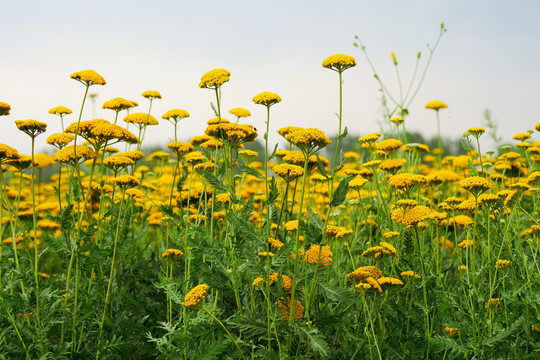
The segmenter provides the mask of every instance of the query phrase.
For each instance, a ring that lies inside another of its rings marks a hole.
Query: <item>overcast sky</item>
[[[344,123],[355,138],[379,130],[380,93],[372,72],[362,52],[353,45],[355,34],[360,37],[381,77],[393,95],[399,92],[390,54],[396,53],[405,88],[413,72],[417,52],[422,51],[421,67],[428,58],[427,43],[434,44],[442,21],[448,30],[435,53],[424,83],[409,111],[407,129],[421,132],[428,137],[436,134],[435,114],[423,107],[429,100],[440,99],[450,106],[440,114],[443,135],[458,137],[470,126],[483,126],[483,110],[489,108],[500,125],[499,132],[508,141],[514,133],[533,129],[538,120],[534,110],[538,103],[540,74],[539,21],[540,1],[440,1],[436,0],[394,1],[218,1],[56,1],[9,1],[2,5],[0,64],[0,101],[11,104],[11,115],[0,119],[0,141],[26,153],[30,151],[29,138],[16,130],[14,120],[35,119],[49,123],[48,131],[37,139],[38,150],[46,150],[45,137],[61,129],[59,119],[47,113],[50,108],[61,105],[71,108],[74,113],[65,119],[70,123],[77,120],[84,90],[81,84],[69,78],[71,73],[92,68],[106,79],[108,85],[91,87],[91,93],[96,93],[95,117],[113,120],[113,111],[100,109],[103,102],[117,96],[140,102],[135,111],[148,111],[148,102],[140,94],[151,89],[159,91],[164,98],[153,103],[152,114],[159,119],[168,109],[181,108],[192,114],[180,124],[180,140],[185,141],[203,132],[208,119],[214,117],[209,103],[215,99],[212,91],[198,88],[200,77],[213,68],[226,68],[232,73],[230,82],[223,86],[223,110],[243,106],[254,114],[247,122],[257,126],[262,140],[265,112],[264,107],[252,104],[252,97],[262,91],[277,92],[284,101],[272,108],[271,133],[286,125],[318,127],[330,135],[337,132],[338,90],[337,74],[321,67],[322,60],[336,52],[355,56],[358,65],[344,73]],[[149,129],[144,143],[167,144],[172,138],[172,125],[163,120],[160,125]],[[87,102],[82,120],[93,119],[92,102]],[[271,141],[279,142],[279,135],[271,135]]]

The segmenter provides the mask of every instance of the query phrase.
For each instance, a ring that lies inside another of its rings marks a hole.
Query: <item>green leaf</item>
[[[219,355],[222,355],[225,351],[230,345],[231,344],[231,340],[230,339],[226,339],[216,344],[210,344],[212,345],[204,348],[208,349],[208,350],[201,359],[202,360],[214,360],[220,358]]]
[[[338,138],[341,140],[345,138],[345,136],[346,138],[348,134],[348,130],[346,126],[345,126],[344,130],[340,137]]]
[[[323,336],[319,334],[317,328],[309,328],[311,329],[300,327],[302,328],[297,328],[302,331],[301,338],[307,339],[310,348],[316,353],[320,355],[324,358],[328,358],[329,353],[330,349],[326,341]]]
[[[331,300],[338,302],[342,302],[346,304],[350,304],[354,303],[358,301],[353,295],[349,288],[345,288],[337,287],[322,283],[318,283],[323,293]]]
[[[61,238],[53,236],[49,234],[46,233],[42,236],[44,236],[44,240],[47,245],[52,253],[62,256],[63,255],[69,255],[70,251],[68,247],[64,241]]]
[[[271,154],[268,159],[268,161],[269,161],[275,157],[275,154],[277,150],[278,146],[278,144],[275,144],[275,146]]]
[[[341,205],[345,200],[347,193],[349,185],[350,180],[351,181],[352,177],[353,176],[349,175],[341,181],[332,197],[332,200],[330,204],[330,207],[335,207]]]
[[[248,166],[244,164],[239,164],[240,169],[245,173],[257,177],[255,178],[264,179],[263,175],[256,169],[252,167]]]
[[[223,182],[211,173],[205,170],[202,170],[202,173],[206,180],[209,182],[213,189],[220,191],[225,192],[227,189]]]
[[[322,176],[324,176],[327,180],[330,179],[330,178],[327,173],[324,165],[320,159],[319,155],[317,153],[317,167]]]

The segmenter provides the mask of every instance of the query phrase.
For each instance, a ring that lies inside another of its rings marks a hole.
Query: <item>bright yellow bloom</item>
[[[189,117],[190,115],[186,110],[180,109],[174,109],[167,111],[163,116],[162,114],[162,118],[171,121],[177,121],[181,119]]]
[[[183,252],[177,249],[167,249],[166,251],[162,253],[162,254],[161,258],[172,263],[177,261],[183,256]]]
[[[280,164],[273,167],[272,170],[275,174],[281,177],[287,182],[289,182],[303,175],[304,171],[302,167],[296,165],[288,164],[284,163],[286,164]]]
[[[72,110],[66,107],[62,106],[56,106],[58,107],[51,108],[48,112],[48,113],[56,115],[62,115],[71,114],[72,112]]]
[[[239,107],[235,108],[233,108],[229,110],[229,112],[238,118],[251,116],[251,114],[249,110]]]
[[[56,133],[51,135],[45,140],[48,144],[56,146],[56,147],[61,148],[65,146],[74,140],[75,136],[71,134],[63,133]]]
[[[58,151],[54,154],[53,159],[56,161],[64,163],[74,163],[79,160],[83,158],[87,160],[94,159],[97,155],[90,147],[82,145],[77,145],[74,151],[74,145],[70,145],[65,147]]]
[[[188,143],[180,142],[176,141],[168,144],[168,148],[172,151],[174,152],[177,157],[180,157],[194,150],[194,146]]]
[[[129,151],[122,153],[115,154],[114,156],[121,156],[129,158],[136,162],[137,161],[138,161],[144,157],[145,157],[145,154],[141,151],[133,150],[135,151]]]
[[[9,104],[2,102],[0,102],[0,116],[6,116],[10,114],[11,106]]]
[[[330,144],[331,140],[325,135],[323,131],[315,128],[307,128],[291,132],[287,135],[286,140],[304,152],[310,154],[314,150],[323,148]]]
[[[343,54],[336,54],[330,56],[323,61],[322,64],[323,67],[339,72],[343,72],[343,71],[352,67],[356,66],[356,60],[351,56]]]
[[[266,91],[262,92],[255,96],[252,99],[255,104],[258,104],[263,105],[269,107],[282,101],[281,97],[278,94]]]
[[[153,116],[146,113],[139,112],[137,113],[133,113],[128,115],[123,119],[125,122],[132,123],[140,125],[158,125],[159,123],[157,119]]]
[[[394,210],[391,214],[391,218],[395,221],[401,223],[406,226],[412,225],[416,225],[420,222],[424,220],[431,212],[429,208],[425,206],[416,206],[404,214],[402,209],[398,208]]]
[[[209,290],[209,286],[205,284],[200,284],[195,287],[186,294],[184,302],[180,303],[183,304],[181,305],[189,309],[193,309],[197,307],[204,299],[208,290]]]
[[[439,100],[435,100],[427,103],[425,106],[426,109],[432,109],[436,111],[438,111],[441,109],[449,108],[447,107],[449,106],[445,103]]]
[[[519,141],[523,141],[531,138],[531,135],[528,133],[518,133],[513,136],[512,139]]]
[[[200,88],[210,88],[214,89],[219,87],[230,80],[231,73],[226,70],[221,68],[217,68],[210,71],[204,74],[201,78],[199,85]]]
[[[287,297],[287,304],[283,303],[283,299],[278,302],[279,313],[278,316],[285,322],[289,321],[289,316],[291,303],[291,299]],[[303,317],[304,308],[298,300],[296,300],[295,312],[294,319],[299,319]]]
[[[307,262],[311,264],[317,264],[322,267],[328,266],[333,262],[332,258],[333,254],[330,250],[329,246],[325,245],[322,246],[318,245],[311,245],[309,250],[305,251],[304,256],[304,262]]]
[[[70,78],[78,81],[82,83],[87,86],[96,85],[105,85],[106,83],[105,79],[99,74],[96,72],[92,70],[84,70],[82,71],[76,72],[72,74],[71,74]]]
[[[397,126],[401,125],[405,120],[404,118],[400,117],[394,117],[396,118],[392,118],[391,121],[392,122]]]
[[[35,137],[40,134],[46,131],[47,124],[45,123],[30,119],[28,120],[17,120],[15,121],[17,128],[28,135],[32,137]]]
[[[109,183],[117,185],[121,187],[126,188],[135,187],[139,185],[139,180],[133,176],[129,175],[120,175],[109,180]]]
[[[472,127],[467,130],[468,132],[468,133],[477,138],[481,136],[486,130],[484,128],[480,127]]]
[[[149,90],[142,93],[141,96],[145,97],[145,98],[153,100],[154,99],[161,99],[162,97],[160,93],[158,91],[154,90]]]
[[[117,112],[124,110],[129,109],[135,106],[132,101],[119,97],[106,101],[102,106],[102,108],[105,109],[113,110]]]
[[[399,275],[406,277],[420,278],[420,276],[416,273],[414,271],[410,271],[410,270],[408,271],[404,271]]]

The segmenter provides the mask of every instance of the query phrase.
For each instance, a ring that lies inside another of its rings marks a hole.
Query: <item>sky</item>
[[[353,45],[358,35],[384,84],[393,96],[399,97],[399,86],[390,53],[396,53],[403,88],[407,88],[414,70],[417,54],[421,51],[420,70],[425,66],[429,52],[426,44],[435,45],[442,22],[447,30],[434,53],[423,83],[409,109],[406,125],[408,131],[420,131],[426,138],[437,134],[435,112],[423,108],[430,100],[442,100],[450,106],[440,113],[442,135],[458,139],[469,127],[485,125],[483,113],[488,108],[499,125],[498,133],[509,144],[513,134],[533,129],[539,119],[532,113],[538,101],[540,73],[539,21],[540,1],[532,0],[515,2],[492,0],[339,1],[325,2],[317,0],[233,1],[214,0],[196,1],[103,1],[45,1],[10,1],[3,4],[3,18],[0,24],[2,43],[0,51],[0,100],[11,105],[11,115],[0,117],[0,142],[16,148],[23,153],[30,153],[30,138],[16,129],[15,120],[34,119],[48,123],[47,132],[36,139],[36,150],[52,152],[45,140],[48,135],[61,131],[59,118],[47,113],[50,108],[61,105],[73,109],[73,114],[65,118],[66,123],[77,122],[85,87],[68,76],[74,72],[92,68],[107,80],[106,86],[92,86],[89,92],[97,94],[94,105],[87,100],[81,120],[103,118],[113,121],[114,112],[100,108],[104,102],[115,97],[123,97],[140,103],[134,111],[148,112],[148,101],[140,95],[147,90],[158,90],[164,98],[153,102],[152,115],[161,120],[159,125],[148,129],[143,145],[165,145],[172,140],[173,126],[160,118],[168,109],[186,109],[191,115],[179,124],[179,141],[185,141],[204,132],[207,120],[214,117],[210,103],[215,101],[213,91],[197,87],[201,76],[213,68],[225,68],[231,72],[231,80],[222,87],[222,108],[227,119],[235,120],[226,113],[233,107],[245,107],[253,114],[246,122],[257,127],[262,141],[266,108],[252,103],[252,97],[263,91],[277,92],[284,101],[271,108],[270,143],[282,140],[276,130],[289,125],[320,128],[329,136],[338,132],[336,113],[339,109],[339,86],[337,73],[321,67],[322,60],[333,54],[342,53],[355,57],[358,65],[343,73],[343,124],[348,127],[350,136],[359,137],[379,130],[382,118],[379,86],[362,51]],[[486,149],[493,145],[485,138]],[[532,140],[540,140],[537,132]]]

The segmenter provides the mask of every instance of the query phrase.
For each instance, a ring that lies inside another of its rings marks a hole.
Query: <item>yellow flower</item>
[[[405,120],[404,118],[400,117],[394,117],[396,118],[392,118],[391,121],[392,122],[397,126],[401,125]]]
[[[449,106],[445,103],[439,100],[435,100],[427,103],[425,106],[426,109],[432,109],[436,111],[438,111],[441,109],[449,108],[447,107]]]
[[[457,334],[457,329],[448,327],[445,327],[443,331],[447,333],[449,336],[453,336]]]
[[[201,78],[199,85],[200,88],[217,88],[224,84],[224,83],[229,81],[231,73],[226,70],[221,68],[217,68],[210,71],[204,74]]]
[[[310,264],[317,264],[322,267],[328,266],[333,262],[332,258],[333,254],[330,250],[329,246],[325,245],[322,246],[318,245],[311,245],[309,250],[305,251],[304,256],[304,262],[308,262]]]
[[[293,145],[297,147],[305,153],[310,154],[315,150],[323,148],[330,144],[331,140],[325,135],[323,131],[315,128],[308,128],[304,129],[300,129],[292,132],[287,135],[286,140]]]
[[[258,104],[263,105],[269,107],[282,101],[281,97],[278,94],[266,91],[262,92],[255,96],[252,99],[255,104]]]
[[[496,262],[495,267],[498,269],[505,268],[511,265],[511,262],[507,260],[499,259]]]
[[[17,128],[26,134],[34,138],[35,137],[42,133],[46,131],[47,124],[45,123],[30,119],[28,120],[17,120],[15,121]]]
[[[114,156],[121,156],[129,158],[133,160],[134,161],[138,161],[144,157],[145,157],[145,154],[141,151],[133,150],[135,151],[129,151],[122,153],[115,154]]]
[[[249,110],[239,107],[235,108],[233,108],[229,110],[229,112],[238,118],[251,116],[251,114]]]
[[[162,118],[171,121],[177,121],[190,116],[189,114],[186,110],[180,109],[174,109],[167,111],[163,116],[162,114]]]
[[[12,159],[16,159],[19,155],[17,150],[9,146],[4,144],[0,144],[0,164],[4,160]]]
[[[399,275],[406,277],[420,278],[420,276],[416,273],[414,271],[410,271],[410,270],[408,271],[404,271]]]
[[[55,163],[54,159],[49,155],[44,153],[38,153],[34,155],[34,160],[37,165],[35,165],[39,168],[44,168],[51,165],[54,165]]]
[[[87,86],[96,85],[105,85],[106,83],[105,79],[100,75],[96,72],[92,70],[84,70],[82,71],[76,72],[72,74],[71,74],[70,78],[78,81],[82,83]]]
[[[5,116],[9,115],[11,108],[12,107],[8,104],[3,102],[0,102],[0,116]]]
[[[168,144],[168,148],[172,151],[174,152],[177,157],[180,157],[194,150],[194,146],[188,143],[180,142],[176,141]]]
[[[431,212],[431,211],[428,207],[419,205],[415,207],[408,211],[404,214],[403,210],[399,208],[395,209],[391,214],[391,218],[395,221],[401,223],[406,226],[412,225],[416,225],[420,222],[424,220]]]
[[[72,112],[72,110],[66,107],[62,106],[58,106],[53,108],[52,108],[47,112],[50,114],[58,115],[62,115],[71,114]]]
[[[386,139],[376,144],[376,148],[377,150],[381,150],[390,154],[401,147],[403,144],[400,140],[396,139]]]
[[[55,153],[53,157],[54,160],[59,162],[66,163],[75,163],[75,161],[78,161],[83,158],[87,160],[94,159],[97,155],[90,147],[86,146],[77,145],[74,152],[74,145],[70,145],[63,148]]]
[[[105,109],[113,110],[118,112],[124,110],[129,109],[135,106],[132,101],[119,97],[106,101],[102,106],[102,108]]]
[[[126,188],[134,187],[139,185],[139,180],[133,176],[129,175],[120,175],[109,180],[109,183],[114,184],[115,184],[121,187]]]
[[[140,125],[158,125],[159,123],[157,119],[153,116],[146,113],[139,112],[137,113],[130,114],[123,118],[124,122],[132,123]]]
[[[328,57],[322,62],[322,66],[324,67],[341,73],[345,70],[350,68],[356,66],[356,60],[351,56],[343,54],[336,54]]]
[[[303,175],[304,171],[302,167],[296,165],[288,164],[280,164],[273,167],[272,170],[275,174],[281,177],[287,182],[289,182]]]
[[[205,284],[200,284],[195,287],[186,294],[184,302],[180,303],[183,304],[181,305],[189,309],[193,309],[197,307],[204,299],[208,290],[209,290],[209,286]]]
[[[377,281],[381,286],[386,285],[403,285],[403,282],[400,280],[396,278],[392,277],[382,277],[378,279],[377,280]]]
[[[407,161],[406,159],[399,158],[397,159],[393,159],[382,162],[379,166],[379,169],[386,171],[392,174],[394,174],[398,171],[405,165]]]
[[[279,240],[275,239],[271,237],[269,239],[269,244],[271,248],[279,250],[282,246],[284,246],[283,242],[282,242]]]
[[[177,249],[167,249],[166,251],[162,253],[162,259],[164,259],[164,260],[172,263],[177,261],[183,256],[183,252]]]
[[[513,136],[512,139],[519,141],[523,141],[531,138],[531,135],[528,133],[518,133]]]
[[[467,130],[469,134],[470,134],[476,138],[480,137],[486,130],[484,128],[480,127],[472,127]]]
[[[162,97],[160,93],[158,91],[154,90],[149,90],[144,92],[140,95],[146,98],[151,100],[156,99],[161,99]]]
[[[491,185],[487,179],[478,176],[469,177],[464,179],[459,182],[460,187],[469,191],[475,196],[482,192],[491,188]]]

